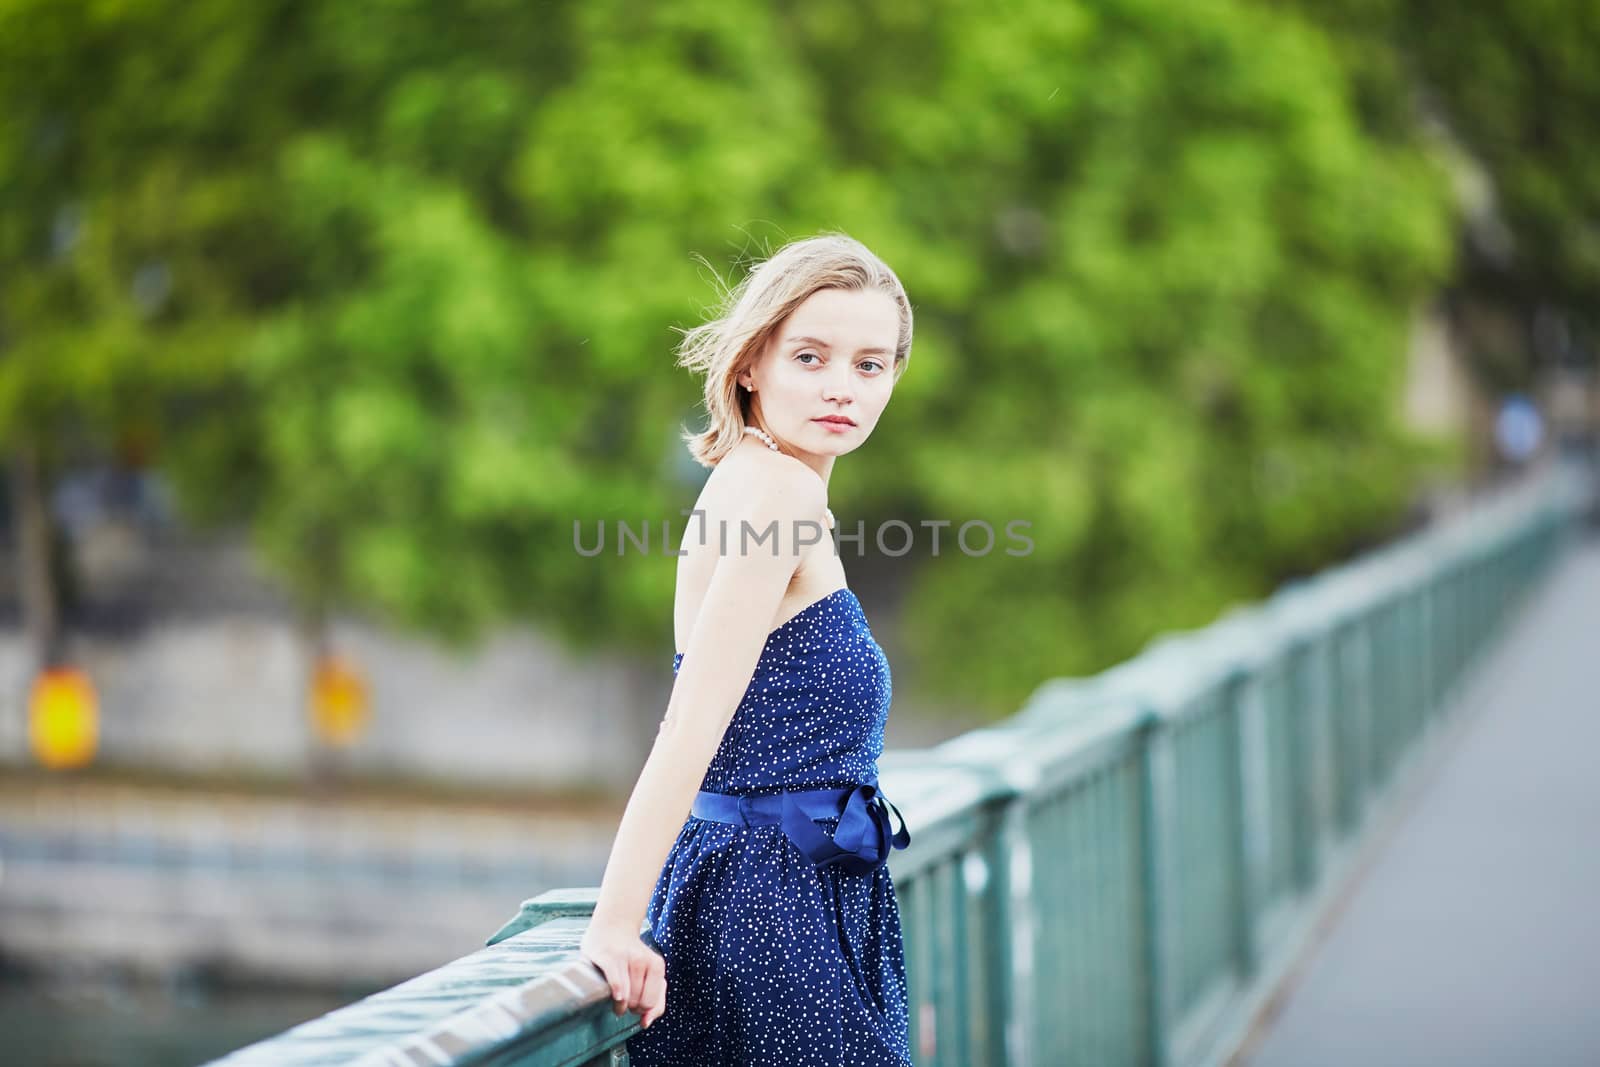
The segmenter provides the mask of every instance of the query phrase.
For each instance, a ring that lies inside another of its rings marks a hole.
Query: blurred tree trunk
[[[326,604],[316,602],[302,607],[297,616],[295,631],[302,666],[301,709],[307,740],[308,783],[311,796],[320,799],[332,799],[336,792],[340,777],[342,754],[322,737],[317,719],[315,683],[318,667],[329,650]]]
[[[27,674],[30,679],[40,670],[58,662],[63,651],[60,604],[54,574],[53,548],[55,544],[54,525],[46,496],[46,479],[37,446],[25,438],[17,444],[11,458],[11,488],[17,532],[16,562],[20,605],[27,650]]]

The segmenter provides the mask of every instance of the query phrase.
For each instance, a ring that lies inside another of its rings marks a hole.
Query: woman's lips
[[[853,424],[847,422],[826,420],[827,419],[817,419],[813,421],[827,429],[835,432],[842,433],[855,428]]]

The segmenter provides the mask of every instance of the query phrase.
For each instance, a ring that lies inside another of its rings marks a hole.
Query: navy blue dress
[[[690,815],[668,854],[646,915],[654,942],[666,960],[667,997],[663,1015],[627,1042],[634,1067],[904,1067],[910,1060],[906,977],[899,907],[887,864],[863,875],[811,862],[778,825],[738,825]],[[890,667],[852,590],[843,587],[809,605],[768,635],[752,680],[703,779],[702,789],[724,793],[757,794],[875,782],[891,698]],[[818,817],[814,824],[831,834],[839,819]],[[683,654],[674,654],[675,675]]]

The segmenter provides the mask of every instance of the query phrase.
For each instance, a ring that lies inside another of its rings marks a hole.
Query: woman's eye
[[[868,360],[862,365],[874,367],[878,370],[882,370],[884,366],[881,362],[874,360]]]
[[[808,351],[799,353],[796,358],[801,358],[809,356],[813,358],[818,358],[815,353],[814,353]]]

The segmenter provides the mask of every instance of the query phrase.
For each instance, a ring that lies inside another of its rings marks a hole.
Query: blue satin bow
[[[775,794],[727,794],[703,790],[697,793],[690,812],[697,817],[739,825],[777,824],[809,860],[819,866],[836,863],[852,874],[868,874],[884,864],[892,848],[906,848],[911,838],[903,816],[872,782],[857,786],[785,791]],[[813,819],[838,818],[837,828],[831,837],[814,824]],[[890,811],[899,819],[901,830],[891,833]]]
[[[904,849],[911,840],[902,814],[872,783],[866,783],[851,789],[836,829],[831,838],[812,821],[813,817],[832,817],[809,815],[787,790],[782,794],[781,825],[786,835],[817,866],[836,863],[850,874],[868,874],[887,862],[891,848]],[[891,833],[890,810],[900,822],[900,831]]]

